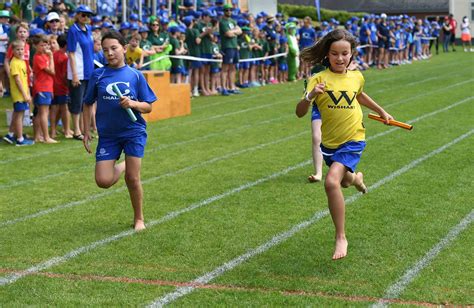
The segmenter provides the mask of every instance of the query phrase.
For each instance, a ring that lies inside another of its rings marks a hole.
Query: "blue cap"
[[[285,36],[281,36],[283,37],[280,37],[280,39],[279,43],[282,44],[287,43],[287,38]]]
[[[195,11],[194,14],[193,14],[196,19],[201,17],[203,14],[201,11]]]
[[[246,20],[244,19],[241,19],[237,20],[237,23],[239,27],[243,27],[245,24]]]
[[[92,16],[91,20],[93,23],[97,23],[102,21],[102,17],[98,15],[97,15],[93,17]]]
[[[132,13],[131,15],[130,13],[129,19],[132,21],[138,21],[138,14]]]
[[[275,17],[283,17],[283,14],[281,13],[276,13]]]
[[[274,39],[276,39],[276,37],[275,33],[271,32],[270,31],[267,35],[267,39],[269,40]]]
[[[164,24],[162,25],[167,24],[169,23],[169,19],[164,17],[160,19],[160,24]]]
[[[327,26],[330,24],[326,21],[324,21],[320,24],[323,26]]]
[[[120,26],[120,30],[122,30],[129,29],[130,27],[130,23],[125,21],[126,22],[122,22]]]
[[[30,30],[29,34],[30,36],[41,35],[46,34],[44,30],[40,28],[37,28]]]
[[[194,18],[193,16],[187,16],[183,18],[183,23],[187,26],[188,26],[193,22]]]
[[[37,5],[39,6],[36,6],[34,11],[36,12],[34,13],[42,14],[46,14],[48,11],[47,7],[46,7],[42,5]]]
[[[350,20],[349,20],[344,24],[348,26],[353,24],[352,23]]]
[[[192,7],[194,4],[193,0],[184,0],[183,3],[184,6],[187,7]]]
[[[215,3],[217,5],[221,5],[225,2],[222,0],[216,0]]]
[[[94,13],[89,6],[85,5],[80,5],[76,8],[75,13],[87,13],[93,15]]]
[[[177,26],[173,26],[168,29],[169,32],[175,34],[173,33],[180,32],[180,28]]]
[[[12,7],[12,3],[10,2],[5,2],[4,4],[4,8],[11,8]]]
[[[92,31],[93,31],[97,30],[101,28],[99,25],[93,25],[92,27]]]
[[[149,28],[145,25],[139,28],[139,33],[148,32],[149,30]]]
[[[180,26],[178,27],[180,32],[183,33],[187,32],[186,31],[186,28],[184,26]]]
[[[203,17],[210,16],[211,16],[211,12],[207,10],[203,10],[205,11],[202,11],[202,15]]]
[[[296,17],[289,17],[287,21],[288,22],[297,22],[298,21]]]
[[[103,22],[101,27],[104,28],[113,28],[113,25],[109,22],[105,21],[107,22]]]
[[[130,29],[132,31],[139,30],[139,25],[136,23],[131,23],[130,26],[129,30]]]

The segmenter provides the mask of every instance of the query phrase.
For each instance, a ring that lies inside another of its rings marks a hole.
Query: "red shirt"
[[[40,92],[49,92],[53,93],[54,76],[46,72],[45,68],[49,68],[50,58],[47,54],[41,54],[35,53],[33,60],[33,71],[34,75],[33,88],[33,96]]]
[[[54,82],[54,96],[64,96],[69,94],[69,90],[67,80],[67,71],[68,57],[66,53],[60,50],[55,51],[53,55],[55,71]]]

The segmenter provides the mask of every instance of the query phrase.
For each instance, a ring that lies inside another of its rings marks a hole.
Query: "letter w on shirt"
[[[340,93],[339,98],[336,98],[334,94],[334,91],[327,90],[326,92],[327,92],[330,98],[331,98],[335,105],[339,105],[338,104],[341,100],[343,97],[347,102],[350,106],[357,95],[357,92],[353,92],[354,94],[352,98],[349,98],[348,94],[347,96],[347,91],[339,91]]]

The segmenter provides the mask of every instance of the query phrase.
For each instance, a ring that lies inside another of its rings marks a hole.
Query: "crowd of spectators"
[[[226,5],[223,0],[205,2],[195,11],[193,0],[184,0],[182,5],[171,13],[167,9],[166,3],[159,2],[156,14],[141,17],[134,13],[130,14],[127,22],[118,22],[115,16],[98,16],[89,6],[81,5],[71,11],[60,1],[54,1],[52,7],[37,5],[34,10],[36,16],[29,24],[13,14],[10,3],[6,3],[0,13],[0,91],[2,95],[11,95],[15,108],[8,134],[3,138],[8,144],[27,145],[37,142],[55,143],[58,135],[57,124],[61,119],[62,132],[66,138],[82,139],[82,99],[93,69],[107,64],[107,58],[101,50],[101,37],[107,31],[119,31],[128,42],[126,57],[127,64],[141,70],[169,70],[172,83],[191,83],[191,96],[228,95],[243,93],[238,89],[287,82],[308,77],[311,73],[311,67],[304,63],[298,63],[294,78],[288,72],[288,57],[298,57],[299,51],[312,45],[319,39],[334,29],[343,27],[357,38],[359,45],[350,69],[364,70],[373,67],[381,69],[427,59],[438,52],[441,43],[444,52],[455,51],[455,37],[458,26],[452,15],[431,20],[401,15],[393,16],[368,14],[361,19],[355,16],[342,24],[334,18],[316,23],[309,17],[299,19],[278,13],[274,16],[262,11],[255,15],[240,10],[236,1]],[[18,67],[13,71],[10,65],[18,45],[22,47],[27,79],[25,84],[17,83]],[[18,123],[29,106],[33,107],[34,140],[25,139]],[[464,51],[472,51],[469,22],[466,16],[460,25]],[[291,34],[296,36],[296,44],[292,44]],[[51,128],[48,133],[48,120]]]

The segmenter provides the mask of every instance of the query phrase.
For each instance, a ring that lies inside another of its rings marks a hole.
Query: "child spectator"
[[[180,35],[180,30],[178,26],[173,26],[169,28],[170,36],[170,44],[173,48],[171,54],[176,56],[183,55],[187,53],[187,51],[184,46],[184,41],[177,39]],[[172,65],[171,70],[171,83],[183,83],[184,64],[183,59],[171,58]]]
[[[288,79],[288,69],[287,56],[285,55],[283,56],[282,56],[277,59],[278,63],[279,71],[279,82],[282,83],[286,82]],[[281,37],[279,42],[279,46],[278,53],[288,53],[288,45],[287,38],[285,37]]]
[[[239,56],[240,60],[250,59],[250,39],[249,34],[250,28],[246,26],[242,26],[242,34],[238,36]],[[238,63],[239,73],[239,82],[241,88],[248,88],[249,84],[249,75],[250,61],[243,61]]]
[[[107,65],[107,61],[105,56],[102,50],[101,44],[101,40],[102,36],[100,33],[94,33],[93,31],[94,49],[94,67],[96,68]]]
[[[143,63],[144,52],[143,51],[139,46],[140,41],[142,37],[138,34],[134,34],[130,37],[128,46],[126,52],[126,61],[129,66],[136,68],[140,68]]]
[[[42,140],[39,136],[39,132],[36,132],[35,139],[36,142],[42,142],[50,144],[59,142],[49,136],[48,127],[49,108],[51,104],[54,84],[54,75],[55,75],[53,54],[50,48],[48,37],[45,35],[41,35],[35,46],[36,52],[33,62],[33,68],[34,78],[33,89],[34,103],[38,110],[38,120],[43,138]]]
[[[53,91],[54,95],[50,111],[51,115],[50,119],[51,127],[51,137],[54,139],[56,135],[56,130],[55,128],[58,115],[62,119],[63,132],[64,136],[68,139],[73,138],[73,133],[70,129],[69,117],[69,113],[67,104],[69,100],[69,90],[67,80],[67,67],[68,59],[66,51],[67,45],[67,36],[63,34],[57,37],[57,40],[51,40],[52,44],[54,67],[55,71]],[[54,47],[55,44],[59,46]]]
[[[10,83],[11,95],[13,102],[13,113],[9,133],[2,138],[7,142],[19,146],[31,145],[35,143],[31,140],[24,138],[23,133],[23,119],[25,110],[29,110],[29,105],[31,102],[31,98],[28,84],[27,67],[25,62],[23,59],[24,54],[25,42],[18,40],[11,44],[14,56],[10,64]]]
[[[211,94],[214,95],[218,94],[219,91],[221,87],[221,78],[220,74],[221,68],[221,64],[218,62],[212,62],[211,65]],[[220,50],[219,43],[219,33],[214,33],[213,39],[212,42],[212,47],[213,59],[221,59],[224,57],[223,56]]]

